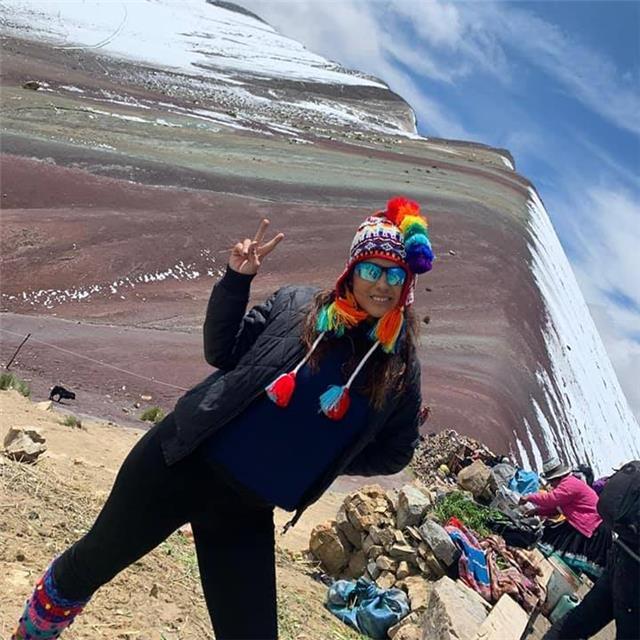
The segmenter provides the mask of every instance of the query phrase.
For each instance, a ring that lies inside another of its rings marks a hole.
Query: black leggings
[[[62,596],[72,599],[86,599],[122,570],[152,550],[183,524],[191,522],[204,594],[217,639],[269,640],[277,638],[277,624],[273,508],[235,490],[196,453],[170,467],[166,465],[160,447],[160,436],[164,429],[175,429],[172,414],[144,435],[127,456],[118,474],[110,495],[90,531],[61,555],[54,564],[54,577]]]

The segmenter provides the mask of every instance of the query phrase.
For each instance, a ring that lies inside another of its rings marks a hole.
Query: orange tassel
[[[375,329],[375,335],[380,342],[385,352],[389,352],[393,351],[397,339],[401,331],[404,319],[403,309],[399,307],[395,307],[384,315],[377,323]]]
[[[336,311],[339,315],[345,325],[350,328],[360,323],[360,322],[368,317],[368,313],[358,307],[355,298],[351,292],[347,291],[345,298],[339,297],[334,302]]]

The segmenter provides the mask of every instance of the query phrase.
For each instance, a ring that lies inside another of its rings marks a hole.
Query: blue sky
[[[328,58],[379,77],[414,107],[422,135],[471,140],[509,149],[516,160],[517,170],[535,184],[551,217],[633,411],[640,420],[640,266],[640,7],[639,1],[455,2],[416,0],[237,0],[284,33]]]

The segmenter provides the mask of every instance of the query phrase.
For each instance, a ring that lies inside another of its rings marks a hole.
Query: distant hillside
[[[201,356],[200,326],[210,289],[224,268],[229,246],[252,232],[260,217],[269,216],[273,229],[288,235],[254,283],[253,298],[258,301],[286,282],[331,286],[342,267],[354,229],[364,216],[383,207],[388,197],[401,193],[420,201],[429,218],[438,259],[433,272],[420,279],[416,308],[422,324],[423,393],[432,410],[427,430],[453,427],[485,442],[498,452],[512,451],[524,464],[537,467],[548,452],[559,451],[572,462],[589,461],[602,473],[624,458],[640,455],[639,429],[625,399],[542,202],[527,179],[517,173],[510,152],[464,141],[425,139],[416,134],[413,109],[379,80],[330,62],[280,34],[258,18],[229,5],[161,1],[129,3],[5,3],[0,23],[3,40],[2,100],[3,130],[2,336],[0,360],[7,361],[27,331],[33,334],[13,366],[32,382],[36,396],[44,397],[52,384],[62,383],[78,391],[78,406],[86,413],[136,421],[122,410],[130,398],[144,393],[166,408],[210,370]]]

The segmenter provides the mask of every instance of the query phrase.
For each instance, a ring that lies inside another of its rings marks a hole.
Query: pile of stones
[[[469,455],[473,455],[481,459],[486,460],[496,456],[486,446],[470,437],[462,435],[452,429],[448,429],[435,434],[421,435],[419,443],[410,466],[422,483],[429,484],[438,477],[438,471],[441,465],[446,465],[451,473],[456,474],[460,469],[462,460]]]
[[[4,438],[2,454],[12,460],[29,464],[34,464],[47,449],[46,440],[37,429],[30,427],[21,428],[15,427],[11,427]]]
[[[455,480],[436,476],[427,486],[417,480],[398,491],[386,491],[378,485],[368,485],[347,495],[334,519],[316,526],[311,533],[309,547],[311,554],[331,578],[351,580],[364,577],[374,582],[382,589],[399,588],[407,594],[410,605],[410,613],[387,631],[390,640],[481,640],[488,638],[520,637],[525,627],[506,631],[501,627],[497,632],[493,628],[498,623],[509,626],[512,616],[526,625],[529,616],[507,594],[501,597],[493,617],[491,605],[475,591],[456,578],[460,553],[447,532],[434,518],[435,501],[448,491],[460,491],[472,499],[487,499],[494,491],[491,468],[478,459],[460,469]],[[505,619],[504,607],[511,608]]]
[[[310,536],[310,551],[330,576],[337,578],[354,579],[363,576],[375,581],[379,587],[386,589],[393,587],[401,588],[408,593],[413,610],[420,608],[426,596],[425,580],[437,580],[446,574],[459,557],[459,552],[442,526],[430,517],[429,513],[435,501],[435,490],[408,483],[398,492],[387,492],[378,485],[368,485],[348,495],[336,515],[336,519],[316,526]]]

